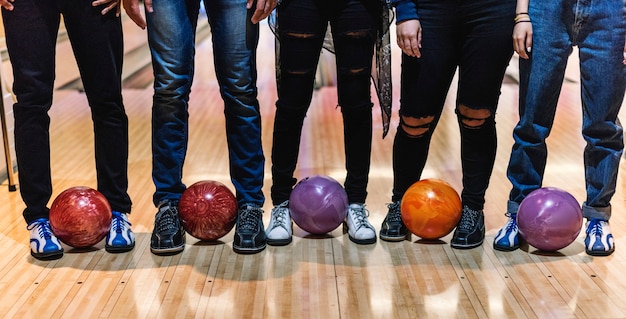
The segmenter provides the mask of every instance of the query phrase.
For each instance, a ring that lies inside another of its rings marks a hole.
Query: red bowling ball
[[[80,186],[72,187],[60,193],[53,202],[50,209],[49,219],[51,228],[53,232],[63,243],[76,248],[84,248],[93,246],[102,240],[110,229],[112,216],[110,205],[106,198],[98,191],[88,187]]]
[[[178,204],[179,216],[185,230],[194,237],[204,241],[213,241],[218,239],[229,233],[236,223],[238,204],[235,196],[227,186],[217,181],[201,181],[195,183],[187,188],[183,193]]]

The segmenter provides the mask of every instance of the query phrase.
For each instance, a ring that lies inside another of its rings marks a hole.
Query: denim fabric
[[[47,205],[52,193],[50,162],[49,119],[48,112],[52,104],[55,75],[55,52],[61,14],[72,46],[91,111],[94,125],[95,153],[97,176],[97,188],[109,201],[113,210],[126,213],[131,210],[131,201],[127,193],[128,121],[122,101],[121,88],[121,76],[123,52],[122,24],[114,12],[101,16],[102,7],[93,7],[91,0],[59,0],[53,1],[22,0],[12,3],[15,7],[13,11],[2,10],[7,46],[14,73],[13,90],[18,100],[13,107],[15,121],[15,144],[19,174],[20,191],[26,206],[23,215],[27,223],[49,215]]]
[[[418,137],[409,137],[399,125],[394,142],[393,159],[394,172],[393,201],[400,200],[408,188],[420,179],[427,160],[430,143],[444,107],[446,98],[455,73],[458,69],[458,86],[456,102],[473,109],[488,109],[492,115],[478,128],[470,128],[462,124],[462,117],[458,115],[461,138],[461,153],[463,180],[462,202],[474,210],[483,210],[484,199],[494,165],[497,144],[495,118],[504,73],[512,55],[512,34],[516,4],[514,0],[447,1],[435,0],[419,0],[417,5],[422,31],[421,58],[414,58],[403,54],[402,61],[400,115],[418,118],[435,117],[427,133]]]
[[[177,201],[186,187],[182,181],[182,172],[188,145],[188,108],[189,96],[194,74],[195,44],[195,34],[200,4],[200,0],[153,0],[154,12],[147,14],[148,34],[155,76],[152,121],[153,179],[156,189],[153,199],[155,206],[164,201]],[[229,151],[230,174],[239,204],[249,203],[262,206],[265,200],[262,191],[264,173],[264,158],[261,141],[261,123],[256,84],[256,51],[260,27],[250,22],[251,11],[246,10],[246,0],[213,0],[204,2],[212,33],[214,64],[221,95],[224,101],[224,111],[226,119],[226,134]],[[205,107],[215,107],[208,100]]]
[[[296,181],[294,173],[298,157],[299,147],[303,122],[311,101],[314,87],[315,73],[327,28],[330,22],[336,60],[338,101],[343,117],[345,154],[347,174],[344,186],[350,203],[364,203],[366,199],[372,136],[372,104],[370,90],[370,78],[376,31],[381,14],[379,0],[343,0],[339,1],[321,0],[286,0],[278,8],[278,19],[280,43],[280,68],[277,108],[274,126],[272,158],[272,202],[277,205],[288,199],[292,188]]]
[[[530,1],[529,12],[533,26],[533,45],[529,60],[520,59],[520,120],[513,132],[514,141],[507,175],[513,186],[509,198],[508,211],[514,214],[524,197],[542,185],[547,155],[546,139],[551,131],[568,59],[574,45],[579,48],[583,117],[582,134],[587,144],[584,151],[584,160],[587,198],[583,206],[583,217],[609,219],[611,214],[610,200],[614,194],[619,163],[623,149],[623,132],[617,116],[623,100],[626,87],[626,68],[622,63],[626,29],[626,2],[622,0],[592,1],[579,1],[562,0],[558,1]]]

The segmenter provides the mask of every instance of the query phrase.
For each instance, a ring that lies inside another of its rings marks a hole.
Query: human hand
[[[11,11],[15,8],[14,7],[12,3],[15,1],[13,0],[0,0],[0,6],[5,9]]]
[[[416,19],[408,20],[398,23],[396,27],[396,31],[397,43],[399,47],[406,55],[419,58],[421,56],[420,47],[421,49],[422,32],[421,23]]]
[[[253,15],[251,19],[252,23],[257,23],[269,16],[272,11],[277,5],[278,0],[248,0],[246,5],[247,9],[251,9],[255,5],[255,10]]]
[[[120,9],[119,4],[120,0],[96,0],[92,2],[92,6],[96,7],[101,5],[105,5],[105,7],[101,12],[102,16],[114,9],[116,10],[116,14],[118,17],[120,13]]]
[[[532,34],[533,34],[531,22],[529,18],[528,20],[523,20],[516,22],[513,32],[513,45],[514,51],[518,53],[521,58],[527,59],[529,58],[528,54],[532,49]]]
[[[138,26],[142,29],[146,28],[147,24],[143,16],[142,16],[139,4],[139,0],[123,0],[123,5],[124,9],[127,14],[136,24]],[[152,4],[152,0],[144,0],[145,11],[150,13],[153,12]]]

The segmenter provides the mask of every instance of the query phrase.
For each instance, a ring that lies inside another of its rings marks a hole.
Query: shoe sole
[[[379,234],[379,237],[383,240],[391,242],[400,242],[406,240],[411,240],[411,236],[413,236],[409,233],[404,236],[389,236],[381,234]]]
[[[290,237],[287,239],[269,239],[269,237],[266,241],[268,245],[275,246],[284,246],[289,244],[292,242],[292,238]]]
[[[30,255],[36,259],[43,261],[47,261],[59,259],[64,256],[63,255],[63,251],[51,253],[34,253],[32,250]]]
[[[615,250],[613,249],[614,250],[606,251],[596,251],[586,250],[586,254],[591,255],[589,256],[594,256],[603,257],[611,255]]]
[[[110,253],[122,253],[130,251],[134,249],[135,245],[134,242],[132,245],[126,246],[113,246],[105,245],[105,250]]]
[[[233,245],[233,251],[239,254],[254,254],[258,253],[262,251],[266,248],[266,245],[261,246],[257,247],[250,248],[244,247],[238,247]]]
[[[514,251],[520,248],[520,246],[519,245],[511,247],[512,246],[499,246],[494,243],[493,245],[493,249],[500,251],[511,252],[509,251]]]
[[[353,242],[357,244],[363,245],[374,244],[376,241],[376,237],[375,237],[368,239],[357,239],[349,235],[349,239]]]
[[[482,245],[483,241],[480,241],[482,242],[471,244],[455,244],[451,243],[450,245],[452,248],[459,249],[470,249],[478,247]]]
[[[174,255],[179,253],[183,251],[185,246],[184,244],[182,245],[177,247],[163,248],[158,248],[150,247],[151,252],[156,255],[165,256]]]

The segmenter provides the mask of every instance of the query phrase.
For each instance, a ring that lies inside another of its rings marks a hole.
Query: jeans
[[[48,112],[52,104],[55,74],[55,52],[61,13],[71,43],[91,111],[94,128],[95,156],[97,176],[97,188],[108,200],[113,210],[125,213],[131,212],[131,200],[127,193],[128,121],[122,101],[121,88],[121,76],[123,53],[123,43],[121,21],[113,12],[101,17],[100,11],[105,7],[92,7],[92,0],[57,1],[21,0],[13,3],[14,11],[2,10],[7,46],[13,69],[14,78],[13,89],[18,101],[14,104],[16,158],[19,171],[20,192],[26,206],[23,215],[27,223],[39,218],[48,217],[49,210],[47,205],[52,193],[50,162],[49,118]]]
[[[364,203],[366,199],[370,160],[372,133],[372,105],[370,87],[370,78],[376,30],[380,16],[380,3],[376,0],[285,0],[278,6],[278,19],[280,43],[280,71],[277,107],[274,124],[272,158],[272,204],[277,205],[288,199],[291,191],[296,182],[294,175],[298,157],[303,122],[311,102],[314,87],[315,73],[327,28],[330,22],[336,59],[338,101],[343,116],[345,156],[347,173],[344,185],[350,203]]]
[[[533,45],[529,60],[520,59],[520,119],[513,132],[514,141],[507,173],[512,184],[507,211],[515,214],[520,203],[530,192],[541,187],[546,163],[547,153],[546,139],[551,131],[568,58],[575,44],[579,49],[583,117],[582,134],[587,144],[584,150],[584,161],[587,198],[583,206],[583,216],[587,218],[600,218],[608,220],[611,214],[610,201],[615,192],[619,163],[623,149],[623,132],[617,116],[623,100],[626,87],[626,68],[622,63],[626,29],[626,4],[623,0],[583,1],[560,0],[556,1],[530,1],[529,13],[533,24]]]
[[[194,74],[195,36],[200,4],[200,0],[153,0],[154,13],[147,13],[148,37],[151,52],[155,79],[152,115],[153,180],[156,188],[153,198],[154,205],[167,201],[178,201],[186,187],[182,180],[183,167],[188,145],[188,108],[189,96]],[[264,201],[262,190],[264,174],[264,158],[261,141],[261,122],[256,83],[256,51],[260,27],[250,22],[251,11],[246,10],[246,0],[211,0],[204,3],[212,33],[214,64],[221,95],[224,102],[224,108],[231,180],[235,187],[237,200],[240,205],[247,203],[263,206]]]
[[[463,116],[457,111],[461,141],[462,178],[463,188],[461,195],[463,204],[477,210],[483,210],[486,192],[493,169],[497,145],[495,117],[503,77],[513,52],[512,43],[512,34],[516,5],[514,0],[447,1],[435,0],[419,0],[417,5],[422,31],[421,58],[415,58],[402,54],[400,116],[419,118],[434,117],[426,133],[419,136],[410,136],[399,126],[394,140],[393,153],[394,181],[392,201],[399,201],[410,186],[420,180],[428,155],[431,138],[441,116],[450,86],[458,67],[458,86],[456,103],[471,109],[486,109],[491,115],[481,126],[469,127],[462,122]]]

